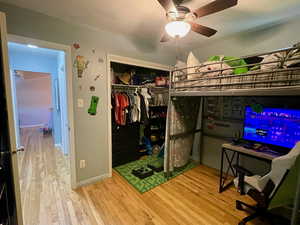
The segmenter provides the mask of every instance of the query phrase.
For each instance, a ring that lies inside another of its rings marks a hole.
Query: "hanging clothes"
[[[149,104],[147,100],[142,94],[139,94],[140,100],[140,107],[141,115],[140,122],[145,125],[147,125],[149,121],[149,117],[148,114],[149,114],[147,110],[147,106],[146,104],[148,103],[148,110],[149,108]]]
[[[141,103],[140,96],[136,93],[135,92],[133,96],[132,94],[133,99],[134,99],[132,107],[131,115],[132,117],[132,121],[135,122],[140,122],[141,120]]]
[[[149,118],[149,100],[151,99],[151,95],[148,93],[148,89],[146,88],[142,88],[141,91],[141,96],[143,97],[146,110],[147,117]]]
[[[129,105],[129,100],[127,95],[125,94],[119,93],[115,93],[114,100],[115,98],[115,120],[118,125],[126,125],[126,115],[128,111],[127,112],[127,108]]]

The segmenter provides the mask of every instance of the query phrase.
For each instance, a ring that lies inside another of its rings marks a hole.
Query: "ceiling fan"
[[[210,3],[195,10],[191,10],[187,7],[180,4],[187,2],[183,0],[157,0],[165,10],[168,21],[165,27],[166,33],[164,33],[162,37],[160,42],[164,42],[169,41],[171,37],[175,38],[179,38],[183,37],[191,30],[202,35],[209,37],[213,35],[217,32],[216,30],[193,22],[198,18],[212,14],[237,5],[238,0],[216,0]]]

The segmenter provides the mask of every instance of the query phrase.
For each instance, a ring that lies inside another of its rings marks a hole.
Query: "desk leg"
[[[222,148],[221,153],[221,160],[220,175],[220,179],[219,188],[219,192],[220,194],[223,190],[222,184],[223,182],[222,183],[223,179],[223,169],[224,155],[224,150],[225,152],[224,148]]]
[[[237,166],[239,166],[240,156],[239,152],[237,152],[236,163]],[[237,176],[238,175],[236,169],[234,175],[236,178]]]

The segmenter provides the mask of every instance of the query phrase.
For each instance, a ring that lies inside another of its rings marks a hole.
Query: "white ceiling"
[[[41,57],[58,57],[60,51],[58,50],[49,49],[45,48],[41,48],[37,46],[35,47],[37,48],[28,47],[28,45],[11,42],[9,42],[8,45],[9,52],[17,52],[21,54],[29,53],[30,54],[36,54],[40,56]]]
[[[161,33],[164,28],[164,24],[166,23],[165,12],[156,0],[0,0],[6,3],[29,9],[70,22],[87,26],[96,29],[101,29],[125,35],[133,40],[141,41],[150,45],[166,45],[173,46],[175,42],[167,43],[159,43]],[[210,39],[216,39],[237,32],[276,22],[280,20],[300,14],[300,0],[239,0],[238,6],[198,19],[198,23],[217,29],[218,33]],[[190,48],[204,43],[208,38],[192,33],[191,33],[181,40],[181,47]],[[191,9],[195,9],[213,0],[194,0],[184,4]]]

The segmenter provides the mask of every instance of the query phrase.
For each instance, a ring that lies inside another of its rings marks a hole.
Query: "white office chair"
[[[289,153],[283,156],[275,158],[272,161],[271,167],[271,171],[267,174],[264,176],[255,175],[251,176],[246,176],[248,173],[249,175],[248,171],[241,167],[237,166],[234,168],[236,168],[238,173],[238,177],[234,179],[234,183],[236,187],[242,189],[240,188],[244,189],[239,191],[242,193],[246,193],[251,189],[253,188],[260,192],[262,192],[265,187],[267,183],[270,179],[272,180],[276,188],[279,184],[286,172],[288,170],[293,166],[296,160],[298,155],[300,155],[300,141],[296,143],[296,145],[290,151]],[[238,182],[244,182],[242,185]],[[241,180],[241,176],[243,177]]]

